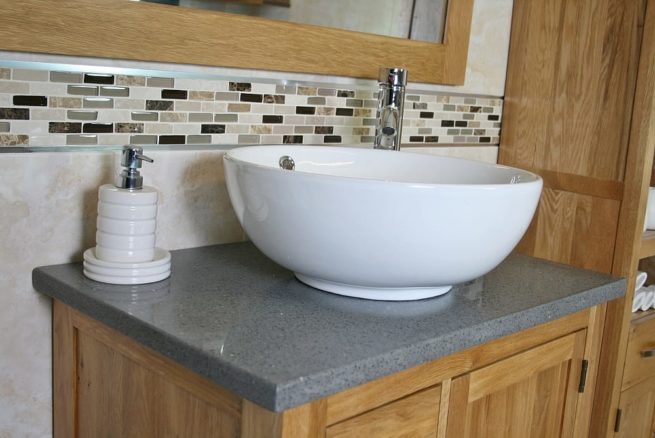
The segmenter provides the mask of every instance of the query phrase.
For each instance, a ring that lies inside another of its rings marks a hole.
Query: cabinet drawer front
[[[622,389],[626,389],[641,381],[650,377],[655,376],[655,315],[649,317],[633,321],[630,327]]]
[[[359,438],[363,437],[392,438],[408,437],[417,438],[428,437],[432,438],[436,437],[437,433],[441,387],[437,386],[420,392],[329,427],[326,434],[326,438]]]

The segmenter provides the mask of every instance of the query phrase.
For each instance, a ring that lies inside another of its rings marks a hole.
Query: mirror
[[[217,11],[234,14],[258,17],[302,24],[307,24],[366,33],[440,43],[443,39],[443,29],[446,13],[446,0],[140,0],[147,2]]]
[[[442,44],[398,38],[219,12],[123,0],[67,0],[62,7],[52,8],[52,0],[22,0],[3,3],[3,24],[0,28],[0,50],[120,59],[304,73],[376,79],[381,66],[405,67],[410,73],[410,81],[415,82],[455,85],[464,83],[471,20],[474,0],[460,0],[447,2]],[[25,29],[29,29],[28,38]]]

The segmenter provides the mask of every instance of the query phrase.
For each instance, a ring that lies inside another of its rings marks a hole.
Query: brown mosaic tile
[[[353,128],[352,133],[354,135],[368,135],[371,133],[371,129],[369,128],[365,128],[361,127],[363,128]]]
[[[234,101],[239,101],[239,93],[229,92],[216,92],[215,95],[215,100],[220,101],[227,101],[225,102]]]
[[[153,111],[173,111],[174,102],[170,100],[146,100],[146,110]]]
[[[228,112],[240,112],[238,113],[250,112],[251,106],[250,104],[230,103],[227,108]]]
[[[354,110],[351,108],[336,108],[336,115],[339,116],[353,116]]]
[[[317,87],[299,86],[297,88],[297,94],[300,95],[316,95],[317,93]]]
[[[249,132],[253,134],[272,134],[273,131],[272,126],[268,125],[251,125],[250,128]]]
[[[122,75],[117,75],[115,79],[117,85],[128,86],[146,86],[146,78],[142,76]]]
[[[48,133],[82,133],[82,123],[74,122],[49,122],[48,129]]]
[[[438,143],[439,141],[439,137],[437,136],[426,136],[425,138],[425,142],[428,143]]]
[[[316,114],[319,115],[327,116],[331,116],[335,115],[336,109],[332,107],[331,107],[320,106],[316,108]]]
[[[11,146],[24,145],[28,145],[29,141],[29,136],[27,135],[3,134],[0,134],[0,146]]]
[[[353,113],[354,117],[372,117],[373,115],[373,111],[369,109],[359,108],[355,108]]]
[[[285,96],[283,95],[274,95],[267,94],[263,95],[263,103],[284,104],[285,102]]]
[[[307,104],[310,105],[326,105],[326,101],[325,97],[308,97],[307,100]]]
[[[177,112],[160,112],[160,122],[179,123],[184,123],[188,121],[188,117],[187,113]]]
[[[202,100],[209,101],[214,100],[215,96],[215,92],[211,91],[190,91],[189,94],[189,99],[192,100]]]
[[[422,136],[410,136],[409,139],[410,142],[424,142],[424,137]]]
[[[30,110],[22,108],[0,108],[0,119],[21,120],[28,120],[30,115]]]
[[[10,79],[11,74],[11,70],[7,68],[0,68],[0,79],[6,80]]]
[[[283,143],[286,144],[299,144],[303,143],[303,136],[301,135],[283,135]]]
[[[351,98],[355,97],[355,91],[351,90],[337,90],[336,95],[338,97],[342,97]]]
[[[430,118],[430,119],[434,118],[434,112],[430,112],[422,111],[419,116],[421,118]]]
[[[317,134],[333,134],[334,130],[334,127],[330,126],[315,126],[314,129],[314,133]]]
[[[144,123],[115,123],[115,133],[144,133]]]
[[[9,132],[10,130],[10,123],[8,122],[0,122],[0,132]]]
[[[229,82],[229,90],[232,91],[250,92],[252,89],[252,85],[251,83],[241,82]]]

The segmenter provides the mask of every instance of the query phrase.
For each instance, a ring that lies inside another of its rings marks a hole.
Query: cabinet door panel
[[[452,383],[446,436],[453,438],[495,437],[512,438],[571,436],[578,394],[577,389],[581,361],[584,351],[585,331],[581,331],[550,342],[455,379]]]
[[[364,437],[387,438],[434,438],[437,434],[441,388],[437,386],[420,392],[332,426],[327,429],[326,438],[360,438]]]
[[[655,434],[655,377],[654,377],[637,384],[629,389],[622,392],[620,398],[621,420],[619,430],[615,435],[615,438],[652,438]]]

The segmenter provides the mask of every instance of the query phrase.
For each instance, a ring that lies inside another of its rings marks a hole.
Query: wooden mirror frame
[[[473,0],[450,0],[448,4],[443,44],[424,42],[300,24],[193,9],[127,1],[107,0],[23,0],[19,1],[2,0],[2,25],[0,29],[0,50],[227,67],[257,69],[366,78],[377,78],[378,67],[393,66],[408,68],[412,82],[420,82],[457,85],[464,82],[473,4]]]

